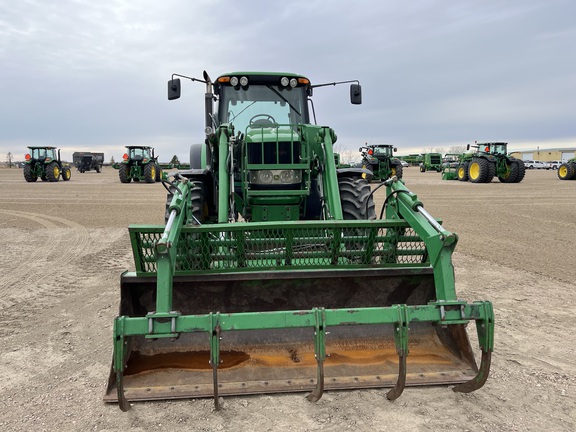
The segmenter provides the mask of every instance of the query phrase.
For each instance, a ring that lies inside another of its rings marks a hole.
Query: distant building
[[[520,151],[511,152],[511,156],[515,157],[522,160],[538,160],[546,162],[551,161],[566,161],[576,157],[576,146],[571,148],[560,148],[540,149]]]

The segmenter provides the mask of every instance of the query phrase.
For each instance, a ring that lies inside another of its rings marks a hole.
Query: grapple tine
[[[324,361],[326,356],[325,351],[325,317],[324,308],[315,309],[315,316],[316,320],[315,329],[315,355],[317,363],[317,381],[315,389],[311,393],[307,395],[307,399],[311,402],[317,402],[322,397],[324,389]]]
[[[129,403],[125,397],[124,393],[123,378],[123,373],[119,371],[116,374],[117,395],[118,399],[119,407],[123,412],[127,412],[130,408],[130,404]]]
[[[211,338],[211,349],[210,362],[212,367],[213,385],[214,408],[217,412],[220,408],[219,399],[219,390],[218,375],[218,368],[220,361],[220,337],[221,329],[219,323],[219,313],[214,314],[210,314],[211,318],[212,327]]]
[[[322,361],[318,361],[317,368],[317,381],[315,389],[305,397],[311,402],[316,402],[322,397],[324,389],[324,370]]]
[[[480,347],[482,352],[480,368],[474,378],[464,383],[458,385],[453,388],[454,391],[459,392],[468,393],[476,390],[482,387],[486,381],[488,377],[491,364],[491,355],[494,345],[494,315],[492,303],[484,300],[483,302],[475,302],[482,311],[483,319],[477,320],[476,325]]]
[[[398,398],[402,394],[405,387],[406,381],[406,357],[405,353],[404,355],[399,355],[399,368],[398,379],[395,385],[392,389],[387,392],[386,397],[388,400],[392,401]]]
[[[408,353],[408,326],[409,322],[408,313],[408,309],[406,305],[397,305],[398,316],[398,320],[395,326],[395,332],[394,334],[396,346],[399,358],[399,363],[398,378],[394,387],[386,393],[387,400],[395,400],[402,394],[406,383],[406,361]]]
[[[488,377],[491,364],[491,351],[486,351],[482,350],[481,364],[478,372],[476,376],[470,380],[464,383],[457,385],[452,390],[456,392],[468,393],[472,392],[482,387],[485,383]]]

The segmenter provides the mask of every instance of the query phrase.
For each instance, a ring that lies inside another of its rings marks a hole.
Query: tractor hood
[[[246,143],[261,142],[293,142],[300,141],[300,134],[292,128],[286,125],[270,127],[248,127],[246,134]]]

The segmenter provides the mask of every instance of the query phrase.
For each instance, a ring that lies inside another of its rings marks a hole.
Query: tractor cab
[[[57,159],[55,149],[55,147],[28,147],[30,153],[26,155],[26,159],[29,160],[40,161],[44,161],[49,162],[50,160]]]
[[[151,158],[151,147],[127,147],[128,151],[124,158],[125,160],[127,159],[137,161],[141,161],[145,162]]]

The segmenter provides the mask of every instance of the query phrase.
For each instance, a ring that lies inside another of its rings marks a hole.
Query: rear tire
[[[563,163],[559,168],[557,171],[557,175],[560,180],[571,180],[575,178],[576,176],[576,164],[571,163],[567,162],[569,163]]]
[[[514,183],[518,183],[522,181],[525,176],[525,173],[526,169],[524,164],[522,160],[516,159],[514,161],[517,166],[517,176]]]
[[[426,171],[426,167],[424,165],[420,165],[420,172],[422,172],[422,173]]]
[[[30,164],[25,164],[23,170],[24,177],[27,182],[36,182],[38,177],[37,176],[35,172],[33,172],[32,167]]]
[[[48,181],[53,182],[58,182],[60,177],[60,168],[57,162],[52,162],[46,166],[46,177]]]
[[[156,172],[155,181],[158,182],[162,181],[162,176],[163,172],[161,168],[157,165],[156,166]]]
[[[463,162],[458,166],[457,173],[457,177],[459,181],[469,181],[468,172],[469,163],[467,162]]]
[[[392,164],[391,167],[391,173],[390,177],[396,175],[397,179],[401,179],[403,175],[403,168],[401,164],[399,163],[397,164]]]
[[[130,183],[131,179],[130,172],[131,169],[129,165],[125,164],[121,164],[119,168],[119,176],[121,183]]]
[[[95,168],[96,172],[99,173],[101,172],[101,167],[98,163]]]
[[[375,209],[375,205],[371,193],[371,188],[369,184],[365,179],[345,177],[338,180],[341,204],[344,220],[372,220],[376,218]]]

